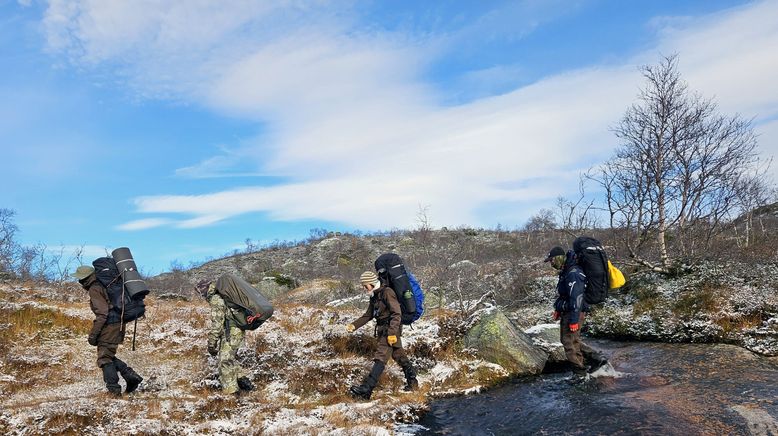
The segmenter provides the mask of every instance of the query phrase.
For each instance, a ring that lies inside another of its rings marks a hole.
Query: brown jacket
[[[378,336],[396,336],[399,338],[401,334],[401,308],[393,289],[387,286],[382,286],[374,291],[367,309],[363,315],[353,322],[354,328],[359,328],[375,317],[377,325],[376,330]]]
[[[108,321],[109,313],[111,306],[106,290],[93,274],[83,280],[81,284],[88,292],[90,300],[90,307],[95,315],[95,319],[93,325],[90,336],[98,337],[103,328]]]

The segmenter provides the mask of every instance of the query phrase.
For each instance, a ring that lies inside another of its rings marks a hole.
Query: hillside
[[[85,342],[93,317],[82,289],[71,289],[72,294],[63,299],[60,290],[0,282],[0,319],[9,321],[0,323],[0,434],[70,434],[74,435],[133,434],[341,434],[345,435],[382,434],[402,430],[402,423],[415,421],[433,397],[477,391],[507,377],[503,368],[456,350],[455,337],[445,326],[455,322],[448,310],[431,313],[404,334],[403,340],[421,372],[419,392],[403,393],[404,378],[397,364],[390,364],[370,402],[356,402],[347,394],[349,386],[360,382],[369,369],[375,345],[370,324],[351,336],[344,327],[362,311],[333,305],[317,307],[294,302],[276,304],[275,316],[256,331],[248,333],[244,347],[238,353],[239,360],[256,389],[237,398],[220,394],[215,360],[206,353],[208,307],[204,300],[185,301],[147,297],[147,317],[138,323],[136,351],[131,351],[131,334],[117,354],[145,378],[137,392],[118,400],[106,395],[99,370],[95,366],[95,349]],[[318,290],[302,288],[297,291],[302,294]]]
[[[327,279],[303,300],[306,304],[320,304],[357,295],[356,279],[363,270],[372,269],[375,257],[390,250],[400,254],[426,290],[428,307],[466,312],[486,294],[496,305],[507,308],[516,324],[527,327],[546,321],[555,295],[555,274],[541,259],[552,245],[568,246],[572,238],[564,232],[516,232],[468,229],[442,230],[438,231],[399,232],[379,235],[330,234],[326,237],[297,244],[279,245],[254,252],[238,254],[209,262],[186,271],[156,277],[150,282],[161,292],[190,292],[193,282],[228,272],[242,275],[279,301],[284,301],[290,290],[300,285],[306,286],[316,280]],[[764,355],[778,355],[778,258],[774,254],[753,256],[764,248],[758,247],[751,251],[729,251],[731,257],[699,261],[673,276],[665,276],[631,267],[616,247],[608,245],[608,233],[594,234],[605,242],[615,263],[621,266],[629,280],[625,287],[612,293],[608,302],[596,308],[589,322],[589,334],[608,338],[678,342],[720,342],[737,344]]]

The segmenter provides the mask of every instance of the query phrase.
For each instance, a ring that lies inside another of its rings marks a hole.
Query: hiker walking
[[[244,342],[245,331],[238,327],[239,323],[239,315],[234,308],[230,307],[222,296],[218,293],[217,282],[205,280],[198,283],[197,287],[201,294],[207,299],[211,310],[210,325],[208,331],[207,351],[211,356],[218,357],[219,379],[223,393],[239,395],[241,391],[247,391],[253,389],[249,378],[241,376],[241,369],[236,359],[237,352]]]
[[[587,372],[586,362],[590,363],[590,371],[594,372],[608,362],[604,356],[581,341],[580,329],[590,308],[584,298],[586,282],[586,277],[581,268],[576,262],[576,257],[573,251],[566,251],[558,246],[552,248],[546,257],[545,262],[550,262],[551,266],[559,272],[559,280],[557,284],[557,297],[554,304],[553,321],[560,320],[560,340],[563,345],[567,359],[573,368],[573,373],[580,378],[586,376]]]
[[[121,396],[118,371],[126,383],[125,393],[132,393],[144,379],[123,361],[116,357],[118,346],[124,341],[125,323],[121,322],[121,313],[110,302],[106,289],[96,278],[95,270],[92,266],[82,265],[71,276],[77,279],[84,289],[88,291],[91,309],[95,315],[92,328],[88,336],[88,344],[97,347],[97,366],[101,368],[108,392],[116,396]]]
[[[371,294],[370,302],[364,314],[347,327],[348,332],[352,332],[364,325],[372,319],[376,319],[375,336],[378,342],[377,349],[375,354],[373,367],[361,385],[351,386],[350,391],[353,397],[369,400],[377,383],[390,357],[396,361],[402,368],[406,379],[405,392],[418,389],[417,373],[410,360],[403,349],[401,339],[402,330],[401,317],[401,308],[394,290],[382,283],[374,272],[368,271],[361,274],[360,281],[366,293]]]

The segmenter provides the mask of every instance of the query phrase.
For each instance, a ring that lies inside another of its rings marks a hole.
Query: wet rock
[[[548,353],[548,363],[562,363],[567,361],[562,343],[560,341],[560,331],[559,324],[539,324],[524,331],[532,339],[534,344]]]
[[[525,375],[538,374],[543,370],[548,356],[546,352],[534,345],[532,339],[512,323],[502,311],[494,309],[478,314],[478,318],[466,334],[463,342],[466,347],[475,349],[478,355],[486,361],[499,364],[512,375]]]

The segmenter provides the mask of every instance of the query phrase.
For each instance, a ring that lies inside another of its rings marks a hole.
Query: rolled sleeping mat
[[[121,247],[112,251],[112,257],[114,258],[117,268],[123,279],[125,288],[131,297],[140,296],[144,296],[149,293],[149,289],[141,277],[139,273],[129,248],[125,247]]]

